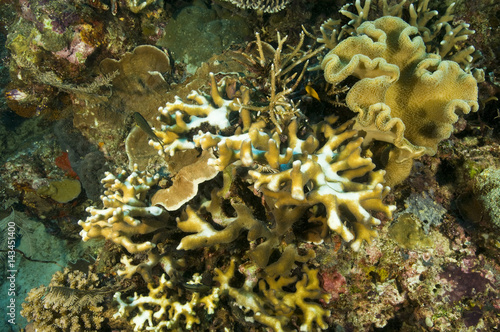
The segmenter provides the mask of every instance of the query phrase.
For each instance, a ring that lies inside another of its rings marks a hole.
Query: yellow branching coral
[[[390,189],[381,185],[385,171],[372,172],[375,166],[370,159],[361,156],[361,147],[362,139],[351,140],[358,132],[348,129],[352,122],[335,129],[332,126],[334,118],[329,123],[325,122],[317,126],[317,130],[326,140],[320,149],[318,140],[312,134],[304,140],[297,137],[297,123],[293,120],[287,130],[288,146],[283,146],[279,139],[261,131],[251,130],[248,135],[237,135],[227,138],[222,138],[209,134],[211,140],[218,140],[218,158],[212,161],[221,171],[230,164],[240,162],[245,166],[250,167],[263,163],[268,165],[276,172],[268,174],[257,169],[247,172],[253,180],[253,186],[257,191],[261,191],[266,199],[278,209],[273,212],[280,229],[288,229],[301,215],[299,214],[290,219],[290,207],[300,207],[302,212],[307,208],[320,204],[326,208],[327,224],[331,230],[341,235],[344,240],[349,242],[355,238],[349,226],[356,231],[356,239],[351,245],[356,251],[361,246],[363,239],[368,241],[377,234],[371,230],[373,225],[378,225],[381,221],[371,215],[371,211],[380,211],[390,217],[394,207],[382,204],[382,200]],[[226,243],[234,240],[243,229],[256,230],[252,222],[246,222],[244,218],[237,218],[238,223],[232,223],[223,231],[207,230],[208,224],[203,227],[198,217],[197,223],[192,215],[187,221],[179,223],[179,227],[189,232],[197,232],[197,235],[188,236],[185,241],[189,246],[181,244],[180,248],[187,249],[196,248],[203,244]],[[366,177],[366,182],[360,182],[355,179]],[[257,237],[272,238],[260,233]],[[245,211],[237,208],[238,215]],[[199,245],[192,243],[197,238]],[[278,151],[287,151],[284,155]],[[284,233],[278,230],[279,235]]]
[[[196,105],[185,103],[179,100],[160,109],[163,115],[170,115],[170,121],[175,117],[175,122],[167,123],[157,135],[164,139],[163,147],[165,151],[174,151],[178,149],[192,149],[198,146],[204,150],[214,150],[215,157],[208,162],[221,172],[231,164],[250,168],[249,174],[252,180],[254,189],[263,193],[265,199],[272,200],[277,209],[274,213],[277,224],[287,224],[286,230],[300,215],[289,223],[288,214],[280,207],[300,207],[303,213],[308,208],[318,205],[324,205],[326,212],[328,225],[331,230],[341,235],[344,240],[349,242],[355,238],[352,229],[356,230],[356,240],[352,243],[355,250],[359,249],[363,240],[370,240],[376,233],[370,229],[381,222],[370,213],[380,211],[390,217],[393,207],[386,206],[381,202],[390,189],[382,186],[384,171],[372,172],[375,166],[370,159],[361,155],[362,138],[354,139],[358,132],[350,128],[352,121],[334,129],[332,125],[336,119],[332,117],[325,122],[312,126],[309,134],[303,138],[298,137],[298,119],[293,119],[284,127],[270,126],[257,119],[248,126],[248,131],[244,133],[241,127],[233,130],[233,134],[228,134],[230,112],[236,110],[236,104],[220,97],[212,74],[212,86],[211,95],[214,102],[218,107],[213,107],[206,98],[196,94],[199,98]],[[189,140],[188,132],[196,129],[199,133]],[[238,235],[242,228],[234,226],[234,233]],[[211,126],[211,131],[201,131],[207,126]],[[276,174],[265,174],[270,171]],[[200,229],[193,230],[202,233]]]
[[[200,322],[195,309],[203,306],[208,314],[213,314],[217,304],[220,292],[219,288],[213,288],[211,293],[202,297],[200,293],[194,292],[188,302],[181,303],[175,287],[171,281],[169,281],[163,273],[156,288],[150,283],[148,283],[149,294],[146,296],[134,294],[133,296],[123,300],[119,291],[113,296],[119,305],[118,311],[113,317],[128,317],[135,314],[130,322],[134,327],[134,331],[141,331],[145,330],[152,331],[177,330],[191,329],[193,325]],[[193,276],[193,283],[199,283],[197,276]]]
[[[262,191],[265,197],[273,198],[276,208],[291,206],[304,206],[308,207],[321,204],[325,207],[328,227],[333,231],[341,235],[344,240],[348,242],[356,238],[352,245],[353,250],[358,250],[363,240],[368,240],[377,233],[371,231],[372,225],[378,225],[381,221],[371,215],[370,211],[380,211],[390,217],[395,207],[384,205],[382,200],[390,190],[382,185],[384,171],[372,172],[375,166],[370,159],[361,156],[361,147],[362,139],[348,140],[356,135],[357,131],[348,129],[349,122],[335,129],[328,123],[324,123],[318,128],[327,141],[321,147],[308,153],[306,149],[299,149],[304,152],[295,154],[290,168],[274,174],[266,174],[256,171],[249,171],[250,176],[254,179],[254,187]],[[288,134],[292,142],[299,141],[292,125]],[[350,222],[357,232],[356,237],[352,234],[346,222]],[[355,180],[366,176],[366,182],[360,182]],[[302,141],[300,146],[308,146],[306,141]]]
[[[252,215],[252,211],[244,204],[240,203],[232,202],[232,205],[236,212],[237,216],[233,218],[226,218],[227,227],[221,230],[217,230],[208,223],[200,218],[198,214],[189,207],[185,210],[187,215],[185,220],[178,220],[178,227],[185,232],[194,233],[194,234],[186,236],[181,240],[177,249],[189,250],[221,244],[229,243],[235,241],[243,231],[248,231],[247,239],[251,242],[262,239],[262,243],[257,243],[249,250],[248,254],[259,268],[263,268],[266,274],[270,276],[287,275],[290,273],[291,269],[295,267],[294,262],[306,262],[315,256],[314,251],[310,250],[304,255],[299,255],[295,246],[291,245],[287,246],[278,260],[272,264],[268,265],[270,257],[273,252],[278,246],[283,235],[291,226],[295,222],[297,218],[291,218],[287,225],[282,225],[286,222],[283,220],[281,226],[270,229],[264,222],[257,219]]]
[[[248,280],[240,289],[230,285],[235,272],[235,263],[233,259],[225,272],[219,269],[215,270],[217,276],[213,278],[220,284],[221,293],[229,296],[246,312],[253,311],[255,320],[272,328],[276,332],[288,330],[287,326],[293,317],[299,318],[300,326],[300,331],[312,331],[316,328],[326,329],[328,326],[322,317],[329,317],[330,312],[322,308],[320,304],[312,301],[319,300],[329,301],[329,295],[322,294],[317,275],[317,270],[311,270],[305,267],[301,280],[297,281],[297,277],[289,277],[283,276],[262,278],[257,283]],[[296,290],[294,293],[286,290],[293,286]],[[258,286],[257,293],[252,289]]]
[[[132,264],[133,259],[125,255],[122,256],[120,261],[123,265],[123,267],[117,271],[117,275],[121,276],[125,279],[130,279],[136,273],[140,274],[147,283],[152,283],[154,279],[152,271],[155,266],[160,265],[163,271],[171,278],[177,278],[178,274],[177,271],[182,264],[182,261],[175,260],[171,257],[166,255],[160,255],[153,251],[149,251],[146,260],[136,265]]]
[[[237,100],[226,100],[221,97],[213,74],[211,74],[212,85],[211,86],[211,97],[213,104],[204,96],[196,91],[192,91],[187,98],[196,104],[186,103],[176,96],[174,103],[167,103],[164,107],[160,107],[159,110],[167,124],[160,130],[156,130],[156,134],[163,142],[163,147],[159,142],[150,141],[150,144],[160,151],[160,153],[164,152],[170,155],[174,155],[176,150],[184,150],[196,148],[194,142],[188,140],[182,136],[192,130],[198,128],[203,125],[215,127],[219,130],[224,130],[230,126],[229,119],[229,113],[233,111],[239,111],[240,107]]]
[[[477,95],[477,83],[473,76],[464,72],[456,62],[441,60],[438,54],[427,54],[423,38],[415,35],[419,30],[396,17],[389,16],[365,22],[356,29],[358,35],[345,39],[326,55],[322,63],[326,80],[335,85],[352,76],[359,78],[347,94],[346,102],[350,109],[358,113],[354,128],[366,133],[364,144],[368,145],[374,140],[386,142],[395,145],[390,153],[387,167],[388,179],[386,183],[392,185],[404,180],[408,175],[412,165],[411,160],[424,154],[435,155],[439,141],[449,137],[453,128],[452,124],[458,120],[458,115],[478,110]]]
[[[80,233],[84,242],[92,238],[105,238],[123,246],[131,253],[141,252],[152,248],[156,245],[149,241],[138,243],[133,242],[132,237],[139,234],[148,234],[166,227],[164,219],[166,213],[162,208],[154,206],[148,206],[146,202],[146,195],[150,188],[158,182],[159,175],[151,176],[145,172],[141,172],[136,169],[130,174],[124,170],[116,176],[108,172],[102,182],[106,190],[101,198],[104,208],[100,209],[93,207],[86,208],[90,215],[85,221],[79,220],[79,224],[83,229]]]

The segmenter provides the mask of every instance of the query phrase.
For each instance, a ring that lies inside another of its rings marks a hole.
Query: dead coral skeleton
[[[295,116],[299,114],[298,105],[294,104],[287,96],[295,90],[300,83],[308,66],[310,59],[318,54],[324,49],[323,45],[313,50],[303,51],[301,49],[304,43],[305,33],[300,33],[300,39],[297,45],[288,52],[284,52],[283,48],[285,47],[288,36],[282,38],[279,32],[277,34],[278,45],[276,49],[266,42],[262,42],[259,33],[256,33],[256,41],[249,44],[246,51],[241,54],[247,59],[249,64],[260,71],[265,75],[268,67],[268,77],[265,78],[269,85],[270,94],[267,98],[269,103],[264,106],[256,106],[239,104],[240,107],[261,113],[268,114],[270,120],[280,133],[284,132],[281,124],[287,123]],[[304,65],[299,74],[297,72],[290,74],[296,67],[304,62]],[[256,50],[251,51],[254,46]],[[293,85],[289,86],[294,81]]]

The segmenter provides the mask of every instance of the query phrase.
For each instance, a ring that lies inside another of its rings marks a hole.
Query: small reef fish
[[[308,95],[309,95],[319,101],[321,101],[321,100],[318,94],[312,86],[308,84],[309,85],[306,85],[305,89]]]
[[[204,293],[206,293],[212,289],[210,286],[199,283],[183,283],[182,286],[187,289],[193,292]]]
[[[19,101],[24,100],[27,96],[27,94],[20,90],[16,89],[13,89],[6,92],[5,91],[5,95],[8,100],[12,100]]]
[[[158,142],[162,147],[163,150],[165,148],[164,147],[160,139],[155,133],[147,121],[140,113],[134,111],[133,116],[135,121],[138,126],[152,139]]]

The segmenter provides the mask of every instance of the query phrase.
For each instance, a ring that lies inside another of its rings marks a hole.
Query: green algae
[[[392,225],[389,230],[390,235],[398,244],[404,248],[409,249],[422,249],[427,248],[432,246],[433,242],[429,236],[425,234],[420,220],[410,213],[403,213],[398,217],[397,222]]]

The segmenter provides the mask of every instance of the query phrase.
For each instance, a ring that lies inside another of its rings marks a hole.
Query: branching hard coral
[[[157,287],[155,287],[150,283],[148,284],[149,294],[148,296],[137,295],[137,292],[133,296],[123,300],[119,291],[113,296],[119,305],[118,311],[113,317],[127,317],[134,315],[130,322],[134,327],[134,331],[141,331],[145,330],[152,331],[175,330],[184,328],[190,330],[194,324],[199,324],[200,321],[195,310],[199,307],[204,306],[206,313],[209,315],[213,314],[217,304],[220,292],[219,288],[213,288],[211,293],[202,297],[200,293],[193,292],[189,301],[181,304],[176,286],[162,274]],[[199,280],[194,277],[193,283],[199,283]]]
[[[352,246],[358,250],[363,240],[369,240],[374,234],[370,229],[381,221],[371,216],[369,211],[380,211],[390,217],[393,207],[385,206],[382,201],[389,189],[382,186],[384,171],[372,172],[375,166],[370,159],[361,156],[361,138],[349,142],[358,132],[348,128],[352,123],[345,124],[335,130],[331,125],[335,119],[316,125],[304,140],[298,137],[298,120],[294,119],[287,123],[282,123],[287,128],[275,127],[267,128],[258,120],[251,124],[247,133],[241,133],[241,127],[231,135],[227,134],[229,127],[229,114],[237,107],[232,102],[221,99],[212,76],[211,96],[218,108],[211,106],[207,99],[197,94],[198,102],[201,106],[184,103],[178,99],[175,104],[167,104],[167,108],[159,108],[163,115],[169,115],[172,121],[175,112],[175,123],[167,123],[157,135],[164,140],[163,145],[165,152],[200,147],[204,150],[213,149],[217,157],[208,162],[221,172],[230,165],[235,164],[255,169],[249,171],[255,191],[261,190],[264,196],[275,200],[274,205],[278,208],[282,206],[298,206],[308,208],[321,203],[325,208],[330,229],[340,234],[345,241],[354,240],[354,236],[345,223],[349,218],[350,225],[357,228],[357,237]],[[216,134],[201,130],[189,140],[186,134],[192,129],[206,128],[207,125],[214,127]],[[266,165],[275,170],[276,174],[266,174],[259,170],[258,165]],[[324,137],[323,145],[319,149],[319,136]],[[184,112],[188,113],[190,122],[184,120]],[[342,216],[344,208],[349,212]],[[366,179],[358,182],[357,177]],[[278,224],[286,221],[276,220]],[[151,143],[160,147],[159,143]]]
[[[476,32],[469,29],[469,24],[463,22],[456,26],[452,25],[454,17],[453,13],[454,11],[455,3],[451,3],[444,14],[440,16],[436,10],[431,11],[428,7],[429,0],[420,0],[416,9],[412,3],[409,9],[410,16],[411,18],[409,24],[417,28],[426,46],[426,52],[439,54],[442,58],[457,62],[467,70],[473,60],[472,54],[476,49],[472,46],[461,48],[457,47],[460,42],[467,40],[469,36]]]
[[[297,45],[288,52],[284,51],[285,44],[288,37],[286,35],[283,39],[278,31],[277,36],[278,46],[275,48],[271,45],[262,41],[259,33],[256,33],[256,41],[250,43],[242,54],[254,70],[262,73],[266,83],[270,92],[268,98],[268,104],[264,106],[256,106],[245,104],[241,105],[242,108],[260,112],[264,112],[268,115],[269,119],[277,129],[280,134],[282,129],[282,123],[288,123],[290,119],[299,114],[297,106],[287,99],[287,96],[295,90],[301,81],[308,66],[309,60],[323,50],[324,46],[309,50],[305,52],[301,50],[305,37],[304,33],[300,33],[300,39]],[[291,72],[301,63],[305,63],[300,74]]]
[[[429,0],[419,0],[415,6],[412,2],[407,10],[410,17],[409,24],[417,29],[426,46],[426,52],[438,54],[443,58],[459,63],[465,70],[469,70],[473,59],[472,54],[475,50],[473,46],[460,47],[463,41],[467,40],[470,35],[474,34],[474,30],[469,30],[469,24],[463,22],[455,26],[453,22],[455,2],[450,4],[443,15],[439,15],[438,11],[429,9]],[[340,27],[341,20],[327,19],[320,28],[321,36],[317,39],[319,43],[324,43],[327,48],[332,49],[341,41],[349,36],[357,34],[356,30],[360,27],[362,23],[370,20],[374,20],[380,17],[393,16],[401,18],[406,4],[407,0],[402,0],[391,6],[384,0],[375,1],[380,13],[378,17],[372,14],[372,0],[365,0],[363,7],[360,0],[356,0],[354,4],[355,12],[348,10],[352,3],[344,5],[339,12],[351,20],[345,25]]]
[[[465,114],[478,109],[477,96],[477,83],[473,76],[464,72],[455,61],[442,61],[438,55],[427,53],[422,38],[418,36],[412,37],[417,32],[417,28],[413,27],[396,17],[389,16],[365,22],[356,31],[358,35],[345,39],[326,55],[322,63],[326,80],[335,85],[352,76],[359,78],[347,94],[346,102],[350,109],[357,113],[355,129],[366,132],[364,146],[375,140],[393,144],[386,167],[389,178],[386,183],[392,185],[400,182],[407,177],[412,165],[411,160],[425,154],[432,155],[436,153],[438,142],[449,137],[453,128],[452,124],[458,120],[458,115]]]
[[[317,38],[317,42],[324,44],[329,49],[333,49],[338,43],[340,41],[354,33],[355,31],[363,22],[368,20],[372,0],[366,0],[363,7],[361,4],[361,0],[357,0],[354,4],[356,9],[357,14],[348,10],[348,8],[354,3],[349,3],[343,6],[339,11],[341,14],[350,19],[350,21],[345,25],[341,27],[341,19],[334,20],[330,18],[323,23],[320,28],[321,36]],[[382,16],[394,16],[401,17],[402,13],[402,9],[406,1],[404,0],[391,6],[387,5],[387,0],[382,0],[377,2],[382,12]]]
[[[162,208],[154,206],[148,206],[146,200],[149,189],[159,181],[159,175],[152,176],[145,172],[135,170],[131,173],[123,171],[116,176],[108,172],[102,182],[107,189],[101,199],[105,208],[88,207],[87,211],[91,214],[85,221],[80,220],[79,224],[83,229],[80,233],[84,242],[92,238],[103,237],[123,246],[131,253],[145,251],[155,247],[154,243],[148,241],[136,244],[132,239],[134,235],[151,233],[166,227],[165,220],[167,215]]]
[[[147,260],[143,261],[136,265],[132,264],[133,259],[125,255],[122,256],[120,261],[124,266],[117,271],[117,274],[125,279],[130,279],[136,273],[140,274],[146,283],[151,283],[154,281],[152,269],[159,265],[160,265],[163,271],[172,279],[178,278],[178,270],[182,265],[182,261],[176,260],[169,256],[165,255],[161,255],[154,251],[149,251],[147,255]]]
[[[211,162],[220,172],[229,165],[238,162],[247,167],[252,167],[256,164],[266,164],[279,173],[267,174],[254,170],[249,171],[256,190],[261,190],[265,197],[273,198],[275,207],[288,206],[310,207],[321,203],[326,209],[327,218],[330,229],[338,233],[347,241],[354,240],[354,235],[343,222],[352,217],[351,226],[357,230],[357,238],[352,247],[358,250],[363,240],[369,240],[374,234],[370,229],[381,222],[370,215],[369,211],[381,211],[390,217],[393,207],[385,206],[381,200],[389,191],[381,185],[384,171],[372,172],[375,166],[370,159],[361,157],[361,138],[345,144],[347,140],[353,138],[357,132],[353,130],[347,130],[349,123],[335,130],[328,122],[318,126],[317,135],[322,134],[327,141],[318,150],[318,141],[313,134],[305,140],[297,138],[297,123],[294,119],[287,128],[287,139],[284,143],[275,130],[268,132],[252,127],[249,133],[224,137],[208,133],[196,135],[193,139],[197,146],[207,149],[217,146],[218,157]],[[368,175],[366,183],[356,182],[355,178],[361,178]],[[344,209],[350,212],[346,215],[341,216]],[[234,226],[237,230],[238,235],[242,228]],[[201,228],[193,231],[202,233]],[[286,221],[276,220],[278,224]],[[283,155],[279,151],[286,151]],[[308,188],[307,194],[303,191]]]
[[[193,90],[187,98],[197,104],[189,104],[182,101],[182,99],[176,96],[174,103],[167,103],[164,107],[160,107],[159,112],[164,116],[160,118],[167,123],[159,130],[155,130],[158,137],[163,141],[163,145],[154,141],[150,141],[151,145],[158,149],[160,153],[165,153],[172,155],[178,150],[186,150],[196,148],[194,142],[188,140],[182,136],[201,126],[211,126],[220,130],[224,130],[230,126],[229,117],[229,112],[239,112],[240,108],[235,100],[226,100],[222,98],[217,88],[213,74],[211,74],[211,95],[213,104],[204,96]]]
[[[259,12],[270,13],[274,13],[283,10],[292,0],[223,0],[233,4],[237,7],[241,9],[251,9]]]
[[[371,216],[369,211],[381,211],[390,218],[395,207],[383,205],[382,200],[387,194],[390,189],[381,184],[385,171],[372,172],[375,166],[370,159],[361,157],[361,148],[362,138],[348,141],[358,133],[354,130],[349,130],[350,122],[335,129],[328,123],[324,123],[317,129],[324,135],[326,142],[319,148],[308,152],[306,140],[292,147],[295,152],[290,168],[275,174],[265,174],[255,171],[250,171],[249,175],[253,178],[255,189],[260,190],[265,197],[269,197],[275,200],[274,205],[278,208],[282,206],[303,206],[310,207],[320,203],[326,210],[327,223],[330,229],[342,236],[345,241],[349,242],[355,238],[344,221],[349,221],[356,230],[356,240],[351,244],[354,250],[358,250],[363,240],[369,241],[374,234],[371,230],[371,226],[380,224],[380,220]],[[297,134],[291,125],[288,134],[291,142],[298,141]],[[364,182],[358,182],[356,178],[366,178]]]
[[[295,316],[300,322],[300,331],[311,331],[317,328],[324,329],[328,327],[323,318],[329,316],[330,312],[322,308],[315,300],[329,301],[329,295],[322,293],[317,276],[317,270],[311,270],[305,267],[301,280],[297,281],[297,277],[280,276],[276,277],[265,277],[257,281],[247,280],[241,288],[231,287],[231,281],[235,273],[235,263],[234,258],[225,272],[216,268],[214,280],[218,282],[222,295],[226,294],[235,301],[238,306],[246,313],[253,312],[255,320],[271,328],[276,332],[289,330],[287,326]],[[295,292],[288,291],[291,287],[296,288]],[[252,289],[258,285],[257,293]]]
[[[288,275],[295,266],[294,261],[305,262],[314,257],[314,252],[310,251],[300,256],[295,246],[290,245],[283,252],[278,260],[272,264],[268,265],[271,255],[278,247],[281,242],[283,236],[289,229],[293,223],[298,218],[292,218],[285,227],[283,224],[272,229],[266,226],[265,222],[258,220],[253,216],[251,211],[245,204],[232,202],[232,205],[236,212],[236,217],[232,218],[226,218],[225,222],[227,225],[223,230],[217,230],[208,223],[200,218],[198,214],[189,207],[185,210],[187,215],[185,220],[178,220],[178,227],[185,232],[194,234],[186,236],[181,240],[177,249],[182,250],[189,250],[221,244],[231,243],[237,239],[243,231],[248,231],[247,238],[249,242],[255,243],[249,251],[248,254],[258,267],[264,270],[268,276]]]

